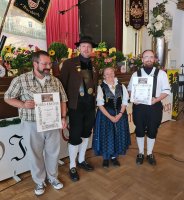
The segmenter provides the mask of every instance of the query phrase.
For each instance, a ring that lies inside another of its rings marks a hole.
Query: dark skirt
[[[93,139],[92,148],[93,148],[96,155],[100,155],[103,156],[103,159],[109,159],[112,157],[117,157],[118,155],[122,155],[126,154],[126,151],[131,143],[130,138],[129,126],[128,121],[128,117],[126,111],[117,123],[112,122],[98,109],[97,113]],[[107,109],[110,114],[115,116],[115,111],[110,109]]]

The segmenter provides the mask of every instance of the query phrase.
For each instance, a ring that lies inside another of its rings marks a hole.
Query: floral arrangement
[[[122,52],[120,51],[116,51],[116,48],[110,48],[107,52],[107,47],[106,42],[100,42],[98,46],[95,50],[94,62],[93,62],[96,69],[100,72],[102,72],[104,68],[111,67],[116,68],[120,65],[121,67],[122,63],[121,65],[120,63],[126,60],[126,58]]]
[[[111,57],[115,57],[116,61],[116,63],[118,63],[126,60],[126,58],[122,52],[120,51],[113,51],[112,54],[111,52],[109,56]]]
[[[104,52],[107,51],[107,46],[106,42],[101,42],[97,45],[99,46],[94,50],[96,51],[100,51]]]
[[[18,48],[14,50],[14,55],[16,56],[12,59],[11,66],[13,69],[16,68],[21,68],[23,67],[28,69],[32,69],[33,65],[32,64],[31,57],[32,59],[32,54],[34,51],[32,48],[31,50],[32,46],[31,44],[29,47],[30,48],[24,48],[18,47]]]
[[[13,61],[11,60],[15,57],[13,53],[14,53],[15,47],[11,45],[7,46],[4,46],[4,47],[1,52],[1,56],[3,61],[7,61],[8,62]]]
[[[60,63],[62,58],[67,58],[68,56],[68,48],[65,44],[58,42],[55,42],[51,43],[48,49],[49,54],[51,58],[52,63],[53,62]]]
[[[103,53],[99,56],[94,57],[94,61],[93,62],[96,69],[101,73],[103,70],[104,69],[108,67],[115,67],[116,65],[116,58],[115,56],[113,57],[107,54],[107,53]]]
[[[8,45],[10,46],[5,46],[2,51],[1,54],[2,59],[5,63],[9,63],[10,64],[12,69],[24,69],[22,68],[30,69],[32,68],[32,64],[31,60],[32,54],[33,52],[39,50],[38,46],[37,48],[36,46],[34,50],[32,49],[33,45],[29,45],[28,47],[17,47],[17,48],[12,45]]]
[[[149,35],[152,35],[154,37],[166,37],[166,39],[169,39],[171,32],[172,31],[168,30],[171,25],[171,17],[169,13],[167,12],[166,11],[165,5],[169,2],[166,0],[161,3],[157,3],[156,5],[151,12],[152,16],[151,21],[147,26],[148,31]]]
[[[140,54],[137,56],[133,56],[133,54],[131,53],[129,54],[128,54],[126,58],[127,66],[129,67],[129,71],[134,71],[140,69],[142,67],[142,63],[141,54]]]

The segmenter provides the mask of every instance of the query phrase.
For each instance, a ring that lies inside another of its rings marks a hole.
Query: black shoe
[[[102,164],[103,168],[108,168],[109,166],[109,160],[104,159]]]
[[[120,162],[116,159],[118,158],[113,158],[112,160],[111,158],[112,165],[118,167],[116,166],[120,166]]]
[[[156,161],[154,155],[152,154],[148,155],[147,156],[147,160],[150,165],[156,165]]]
[[[143,164],[144,159],[144,155],[142,154],[138,154],[136,160],[136,164],[140,165]]]
[[[70,169],[69,172],[70,177],[72,181],[77,182],[75,181],[79,181],[79,176],[75,167],[74,167]]]
[[[78,164],[78,168],[79,167],[87,171],[93,171],[94,169],[94,167],[90,165],[90,164],[85,161],[84,161],[81,163],[78,162],[77,166]]]

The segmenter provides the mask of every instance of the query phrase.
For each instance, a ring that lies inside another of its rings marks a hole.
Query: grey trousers
[[[22,123],[25,131],[24,135],[26,147],[27,147],[29,163],[30,164],[30,168],[33,181],[37,184],[39,184],[43,183],[46,179],[50,179],[51,181],[57,178],[58,174],[58,163],[60,151],[60,133],[59,129],[41,132],[37,132],[36,123],[37,122],[33,122],[23,121]]]

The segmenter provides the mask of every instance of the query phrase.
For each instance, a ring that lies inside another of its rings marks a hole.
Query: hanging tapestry
[[[15,0],[14,5],[16,7],[23,11],[35,19],[42,23],[44,22],[47,13],[48,7],[49,9],[50,0],[25,0],[27,1],[23,0]]]
[[[125,24],[128,26],[133,26],[134,29],[139,30],[143,25],[147,25],[149,22],[149,0],[126,0],[125,3]]]

